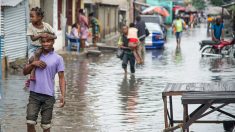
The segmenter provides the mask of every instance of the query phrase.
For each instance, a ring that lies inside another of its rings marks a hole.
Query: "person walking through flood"
[[[55,91],[54,86],[55,76],[58,72],[59,80],[59,84],[61,93],[60,100],[60,107],[63,107],[65,104],[65,84],[64,69],[64,65],[63,58],[55,52],[53,47],[54,43],[54,39],[49,37],[44,37],[40,39],[42,46],[42,53],[40,57],[40,60],[35,60],[31,63],[26,65],[23,70],[24,75],[29,75],[34,68],[36,69],[36,81],[32,81],[31,80],[29,89],[30,91],[29,97],[29,101],[27,107],[27,117],[26,115],[27,123],[27,131],[30,132],[36,132],[35,127],[36,123],[37,125],[37,120],[39,112],[41,113],[41,126],[43,130],[43,132],[50,132],[52,116],[54,103],[55,103]]]
[[[128,37],[128,26],[124,25],[122,28],[122,33],[119,39],[118,43],[119,49],[120,47],[123,51],[122,63],[122,67],[124,70],[126,76],[127,74],[127,67],[129,61],[130,64],[130,70],[132,75],[134,75],[135,71],[135,58],[133,53],[130,47],[128,46],[129,42],[127,35]]]
[[[138,36],[140,43],[138,47],[138,52],[141,57],[143,60],[144,63],[145,51],[145,45],[146,31],[146,26],[144,21],[140,19],[142,18],[139,16],[136,17],[136,22],[135,26],[138,30]]]
[[[183,29],[186,27],[185,21],[184,23],[184,20],[181,19],[179,15],[178,17],[177,15],[176,20],[173,21],[172,28],[175,33],[176,37],[177,47],[179,47],[180,46]]]

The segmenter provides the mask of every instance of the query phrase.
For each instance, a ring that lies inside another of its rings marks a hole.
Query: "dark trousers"
[[[129,61],[130,64],[130,67],[131,73],[135,73],[135,59],[134,54],[130,52],[131,53],[128,52],[127,54],[125,51],[122,59],[123,60],[122,65],[123,69],[126,69]]]
[[[208,22],[207,25],[207,33],[209,33],[211,27],[211,23]]]

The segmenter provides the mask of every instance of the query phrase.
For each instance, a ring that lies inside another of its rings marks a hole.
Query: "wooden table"
[[[178,128],[183,128],[183,120],[174,120],[173,106],[173,102],[172,97],[175,96],[181,96],[184,94],[190,93],[193,92],[198,92],[202,93],[213,92],[215,93],[220,92],[228,93],[235,92],[235,82],[220,82],[218,83],[168,83],[165,89],[162,93],[162,96],[164,104],[164,115],[165,127],[164,131],[170,131],[174,130]],[[198,121],[194,121],[193,123],[223,123],[224,121],[202,120]],[[224,114],[234,118],[235,116],[231,114],[226,112],[219,109],[215,110],[218,111]],[[188,115],[188,106],[185,105],[184,111],[184,115]],[[167,97],[169,97],[169,111],[168,108],[168,104]],[[174,127],[174,123],[182,123],[180,124]],[[216,109],[215,107],[211,106],[209,108]]]

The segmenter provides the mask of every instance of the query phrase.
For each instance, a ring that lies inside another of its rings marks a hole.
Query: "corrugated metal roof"
[[[4,24],[4,21],[3,12],[0,13],[1,17],[1,22],[0,20],[1,24],[0,27],[1,25],[1,32],[0,36],[1,34],[0,39],[0,50],[1,48],[0,53],[1,55],[0,56],[1,60],[4,56],[4,26],[3,28]]]
[[[1,0],[1,6],[15,6],[19,4],[19,3],[23,1],[24,0]]]

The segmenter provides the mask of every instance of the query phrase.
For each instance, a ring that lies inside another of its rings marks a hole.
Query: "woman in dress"
[[[78,17],[78,21],[80,25],[80,42],[81,46],[80,50],[83,52],[86,46],[86,45],[85,43],[88,37],[89,33],[89,31],[88,18],[86,17],[83,9],[80,9],[79,12]]]

